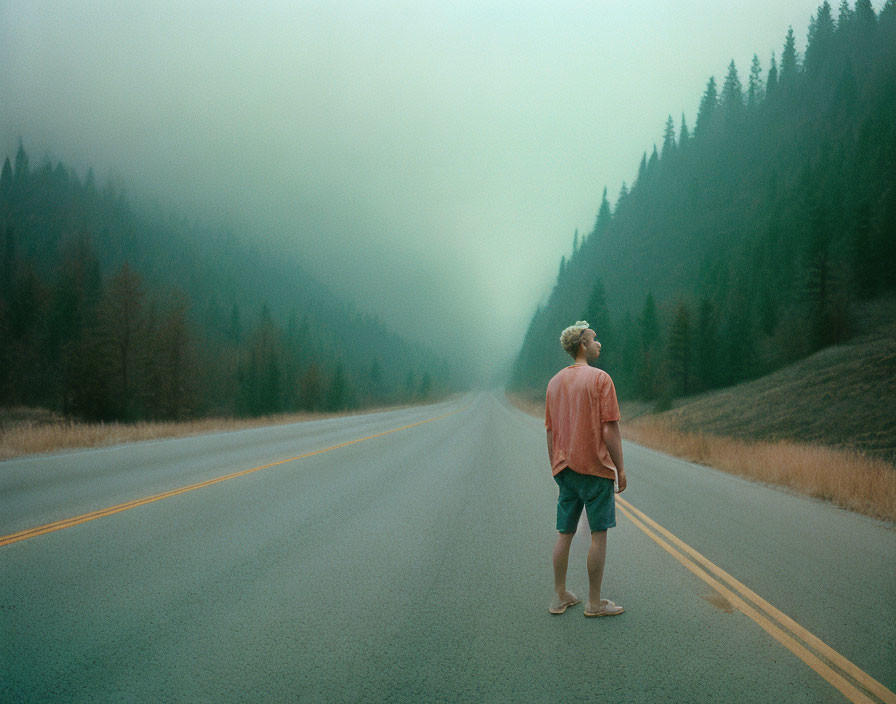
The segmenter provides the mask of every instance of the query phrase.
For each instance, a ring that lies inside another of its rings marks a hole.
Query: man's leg
[[[553,550],[553,563],[555,586],[555,595],[552,601],[550,609],[552,613],[562,613],[568,605],[572,605],[579,602],[577,597],[566,589],[566,581],[569,553],[574,533],[558,533],[558,538]]]
[[[558,595],[562,595],[566,590],[566,582],[569,552],[574,533],[558,533],[558,538],[553,550],[553,563],[555,587],[555,591]]]
[[[594,611],[599,609],[601,604],[601,587],[606,557],[607,530],[591,532],[591,545],[589,549],[587,560],[587,568],[589,579],[589,599],[586,611]]]

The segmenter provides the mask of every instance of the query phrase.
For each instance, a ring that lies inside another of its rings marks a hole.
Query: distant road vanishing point
[[[603,595],[625,606],[627,613],[613,619],[584,619],[580,605],[559,616],[548,615],[556,487],[548,473],[543,424],[510,406],[500,392],[483,392],[438,404],[378,413],[0,462],[0,702],[126,701],[691,702],[896,702],[896,533],[890,525],[628,444],[624,449],[630,489],[618,497],[617,527],[611,530]],[[587,524],[582,523],[570,560],[570,588],[584,595]]]

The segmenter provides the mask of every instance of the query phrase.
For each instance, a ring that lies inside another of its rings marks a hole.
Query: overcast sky
[[[563,2],[486,1],[274,2],[151,0],[0,0],[0,143],[11,156],[22,136],[34,166],[48,156],[84,172],[92,164],[100,181],[111,175],[137,194],[205,213],[227,213],[247,225],[255,236],[300,252],[310,269],[346,297],[399,329],[426,335],[432,347],[471,354],[482,368],[516,354],[535,306],[548,295],[562,254],[570,254],[574,230],[590,232],[605,184],[613,201],[623,180],[631,184],[642,153],[660,141],[667,114],[693,128],[698,102],[710,74],[720,82],[733,58],[745,83],[753,53],[760,57],[764,76],[773,50],[779,57],[788,25],[792,25],[802,54],[809,20],[820,0]]]

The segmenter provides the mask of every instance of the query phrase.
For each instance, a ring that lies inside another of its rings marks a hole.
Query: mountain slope
[[[211,414],[261,415],[286,411],[342,408],[409,400],[449,390],[455,384],[449,364],[416,342],[405,340],[372,316],[362,314],[305,271],[298,255],[276,254],[250,244],[249,233],[172,214],[159,205],[132,205],[121,189],[97,186],[91,169],[82,180],[72,168],[47,161],[34,170],[22,144],[13,161],[5,159],[0,184],[0,404],[40,406],[95,420],[184,417]]]
[[[720,91],[710,78],[693,133],[683,124],[676,136],[670,119],[662,148],[643,158],[632,190],[624,187],[613,210],[604,196],[594,228],[571,256],[562,260],[556,284],[546,304],[536,311],[509,379],[510,389],[539,389],[566,360],[557,342],[560,330],[580,318],[601,324],[597,335],[605,347],[602,362],[623,394],[648,399],[685,395],[754,378],[829,345],[847,341],[855,324],[849,316],[854,301],[866,301],[896,288],[896,120],[896,3],[888,2],[878,18],[864,0],[835,24],[826,2],[813,20],[806,56],[801,60],[788,33],[779,70],[775,63],[761,81],[757,59],[745,91],[732,61]]]

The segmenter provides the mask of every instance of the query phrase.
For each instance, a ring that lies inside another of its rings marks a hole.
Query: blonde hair
[[[560,343],[565,351],[575,358],[584,331],[590,327],[587,321],[577,321],[574,325],[570,326],[563,330],[560,337]]]

